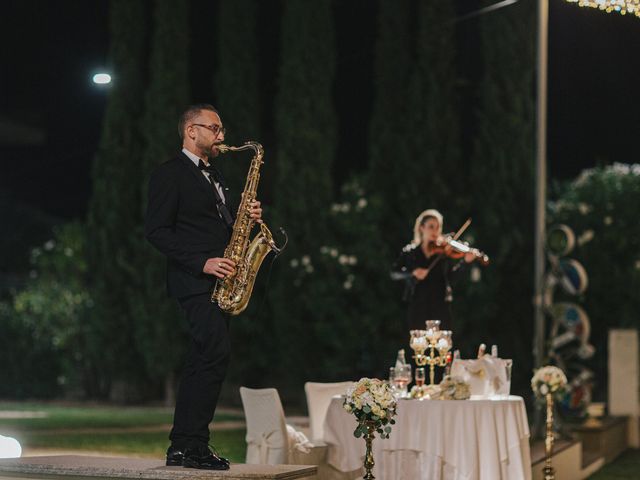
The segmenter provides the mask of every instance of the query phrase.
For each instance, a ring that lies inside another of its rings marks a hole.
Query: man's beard
[[[212,143],[210,144],[204,144],[200,146],[201,151],[208,157],[217,157],[219,153],[217,149],[215,148],[216,144],[217,143]]]

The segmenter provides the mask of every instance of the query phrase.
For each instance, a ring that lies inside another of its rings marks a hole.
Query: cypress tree
[[[274,176],[274,151],[269,148],[263,126],[264,112],[270,108],[263,99],[264,89],[263,80],[266,76],[261,62],[260,51],[267,47],[260,43],[261,22],[265,21],[261,14],[257,0],[222,0],[219,5],[218,26],[218,70],[215,74],[216,104],[219,108],[226,128],[225,143],[232,145],[240,145],[247,140],[255,140],[265,147],[264,165],[260,172],[258,198],[263,204],[265,220],[269,226],[273,226],[271,222],[273,211],[268,203],[269,182]],[[255,351],[265,351],[264,339],[269,335],[268,322],[263,321],[267,311],[264,301],[267,294],[270,257],[264,263],[256,280],[251,301],[246,311],[234,319],[230,330],[233,352],[224,394],[228,392],[236,398],[238,385],[254,385],[271,372],[273,360],[269,355],[254,355]],[[221,167],[232,194],[239,194],[243,190],[249,166],[249,153],[240,154],[230,153],[220,157]],[[266,7],[272,9],[274,5],[270,2]],[[254,236],[258,229],[254,228]]]
[[[387,258],[393,257],[393,249],[400,245],[403,237],[400,232],[406,231],[415,216],[413,210],[420,208],[408,203],[402,192],[411,180],[407,173],[416,159],[412,158],[412,150],[409,145],[411,126],[409,115],[409,104],[414,100],[407,97],[407,87],[411,80],[412,67],[415,57],[415,42],[414,37],[416,12],[414,2],[403,2],[403,8],[398,8],[398,3],[390,0],[381,0],[379,5],[375,68],[375,94],[370,136],[370,157],[368,189],[372,194],[372,206],[379,214],[379,224],[385,227],[381,230],[383,249]]]
[[[403,2],[401,8],[394,2],[380,1],[375,83],[376,94],[371,132],[371,162],[366,197],[371,201],[366,213],[371,219],[355,222],[359,225],[374,222],[378,229],[355,243],[362,264],[353,287],[364,282],[366,287],[356,297],[368,300],[358,304],[365,316],[369,317],[367,328],[388,339],[393,338],[397,345],[405,345],[408,338],[405,325],[406,305],[401,303],[401,283],[394,284],[387,273],[403,245],[411,240],[414,219],[425,207],[453,208],[451,194],[458,179],[446,177],[459,160],[459,137],[456,113],[453,26],[453,8],[450,2]],[[387,351],[387,365],[394,360],[390,348],[382,342],[375,346],[376,351]],[[367,229],[359,227],[361,233]]]
[[[130,293],[128,308],[132,319],[136,342],[141,353],[145,370],[153,384],[164,381],[165,399],[169,404],[173,402],[174,370],[179,363],[186,341],[176,343],[175,333],[178,328],[185,327],[173,301],[167,298],[165,290],[166,259],[147,243],[143,234],[143,213],[146,208],[146,190],[150,171],[157,165],[167,160],[181,148],[177,129],[178,117],[189,101],[188,74],[188,10],[184,3],[176,0],[154,0],[153,31],[149,62],[149,79],[145,97],[145,109],[143,118],[145,150],[141,156],[141,174],[136,178],[141,197],[135,240],[136,254],[134,261],[136,274],[135,281],[127,286]]]
[[[456,107],[457,103],[456,92],[457,75],[454,62],[454,10],[452,1],[438,2],[419,2],[417,15],[416,52],[415,68],[412,72],[407,97],[409,126],[407,142],[410,146],[410,156],[403,164],[404,174],[412,180],[405,183],[406,188],[401,189],[400,201],[404,209],[404,214],[411,214],[412,218],[402,231],[410,231],[412,220],[422,210],[433,207],[441,209],[445,215],[445,219],[449,218],[448,210],[464,216],[458,211],[463,205],[462,198],[464,194],[464,176],[460,174],[460,141]]]
[[[477,135],[471,169],[477,244],[484,247],[493,262],[484,272],[481,283],[467,285],[467,297],[459,296],[460,313],[456,321],[459,337],[494,343],[501,347],[501,356],[513,359],[520,367],[514,378],[514,388],[528,389],[526,385],[531,365],[533,271],[534,145],[534,103],[533,98],[535,5],[531,2],[522,2],[480,17],[480,34],[484,71],[479,89],[477,123]],[[472,353],[478,345],[466,345],[466,353]]]
[[[136,161],[142,154],[141,120],[143,106],[144,80],[140,67],[145,57],[146,12],[142,3],[115,0],[110,3],[109,19],[111,36],[109,57],[114,77],[105,114],[102,134],[92,170],[93,191],[88,213],[88,253],[93,294],[96,302],[93,319],[96,345],[101,345],[103,353],[102,371],[104,388],[97,395],[109,395],[112,381],[122,370],[134,373],[138,358],[130,328],[131,318],[126,306],[127,286],[134,274],[130,265],[133,256],[132,233],[136,231],[140,217],[137,207],[139,203],[139,165]]]
[[[405,2],[400,10],[396,3],[382,0],[380,4],[376,75],[376,95],[371,134],[371,188],[375,194],[381,217],[379,222],[385,226],[385,241],[394,252],[409,240],[414,218],[427,207],[459,206],[451,202],[461,188],[455,170],[460,157],[455,92],[457,76],[454,63],[453,2]]]
[[[328,318],[325,307],[332,299],[321,292],[328,280],[314,269],[320,264],[320,249],[323,243],[322,237],[328,228],[327,222],[332,195],[331,169],[336,147],[336,121],[332,96],[332,90],[335,70],[334,31],[330,0],[320,0],[310,4],[305,2],[285,2],[282,20],[281,45],[282,60],[279,71],[278,93],[275,107],[278,144],[276,159],[275,207],[277,218],[275,225],[285,224],[288,228],[289,244],[286,254],[279,263],[274,278],[274,338],[281,363],[279,373],[284,373],[294,382],[312,376],[322,369],[323,343],[328,340],[326,335],[310,333],[309,329],[326,328],[338,319]],[[291,350],[296,345],[297,355],[314,356],[314,362],[304,364],[300,362],[293,363],[281,353]]]
[[[226,128],[225,143],[232,145],[241,145],[244,141],[253,140],[263,144],[265,148],[265,165],[262,170],[257,199],[264,203],[265,178],[273,169],[273,154],[264,143],[262,123],[263,112],[260,91],[262,74],[260,66],[258,28],[259,24],[258,3],[254,0],[222,0],[219,5],[217,54],[219,69],[215,72],[216,104],[219,108]],[[255,351],[264,351],[263,339],[269,332],[261,316],[269,260],[267,259],[257,278],[251,302],[243,314],[233,319],[233,325],[230,330],[233,352],[226,390],[237,397],[237,386],[257,383],[269,372],[272,362],[268,355],[254,356]],[[237,205],[239,193],[243,190],[249,166],[249,154],[228,153],[220,158],[220,166],[232,194],[231,200]],[[265,219],[269,225],[270,209],[265,207]]]

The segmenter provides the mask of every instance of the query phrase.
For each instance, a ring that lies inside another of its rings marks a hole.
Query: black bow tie
[[[222,176],[220,172],[216,167],[211,164],[207,165],[200,159],[198,163],[198,168],[202,171],[206,172],[219,184],[223,185]]]

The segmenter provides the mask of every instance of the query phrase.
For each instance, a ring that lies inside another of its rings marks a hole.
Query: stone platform
[[[597,453],[605,458],[605,463],[610,463],[628,448],[628,425],[629,419],[622,417],[606,417],[599,419],[589,419],[581,424],[571,426],[574,435],[577,439],[582,441],[584,451]]]
[[[0,480],[16,479],[49,480],[67,478],[71,480],[120,479],[155,480],[212,480],[223,479],[227,480],[270,479],[285,480],[307,478],[316,478],[317,466],[299,465],[260,465],[232,464],[230,470],[220,471],[189,469],[181,467],[166,467],[163,460],[110,457],[102,457],[63,455],[59,456],[26,457],[15,459],[0,459]]]

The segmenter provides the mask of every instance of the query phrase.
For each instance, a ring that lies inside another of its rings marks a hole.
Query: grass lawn
[[[614,461],[604,467],[593,475],[589,477],[589,480],[619,480],[636,479],[640,478],[640,450],[628,450]]]
[[[25,449],[85,450],[94,452],[163,458],[169,442],[168,435],[172,421],[173,410],[168,408],[152,407],[61,406],[37,403],[0,402],[0,434],[15,437]],[[229,458],[234,462],[243,462],[246,448],[244,429],[214,430],[212,442],[220,454]],[[214,423],[219,422],[245,420],[241,414],[223,414],[216,415]]]
[[[41,448],[61,450],[83,450],[130,456],[164,458],[165,453],[168,446],[168,431],[163,432],[102,433],[98,431],[94,433],[84,433],[80,434],[70,433],[51,435],[42,435],[35,432],[26,433],[17,437],[24,448],[40,449]],[[218,452],[235,463],[243,463],[246,449],[245,438],[245,430],[236,430],[223,430],[213,433],[213,444]]]

